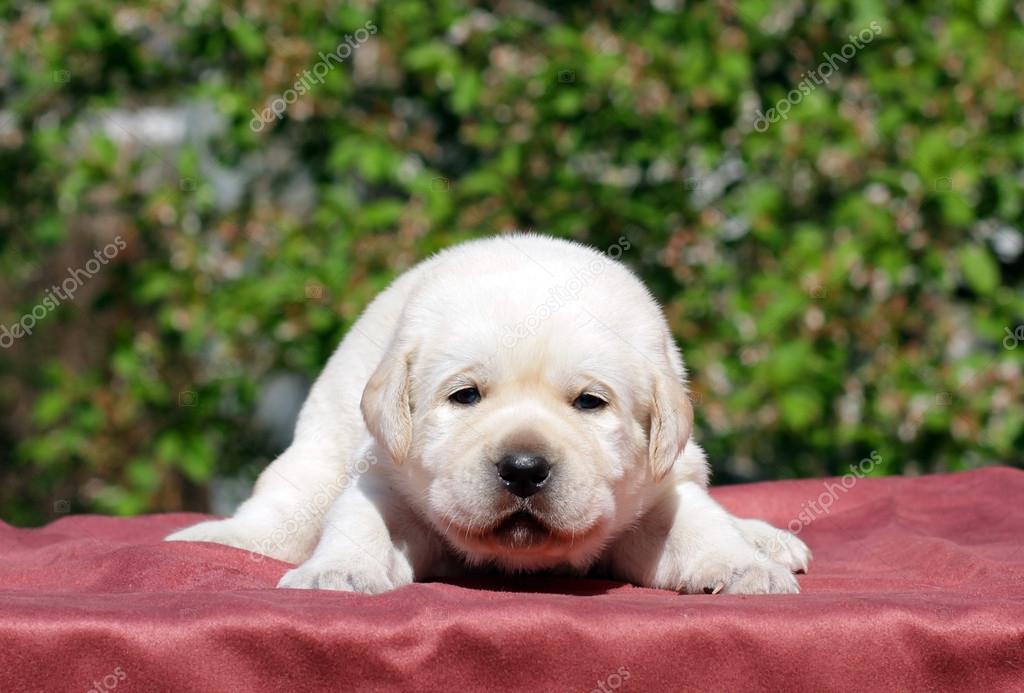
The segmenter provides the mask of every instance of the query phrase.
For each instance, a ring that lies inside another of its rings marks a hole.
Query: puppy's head
[[[588,566],[612,535],[633,521],[653,486],[668,474],[689,437],[693,414],[681,379],[682,367],[661,313],[642,285],[626,269],[591,251],[562,243],[540,268],[513,245],[505,253],[492,251],[477,258],[435,263],[406,308],[397,334],[363,394],[362,408],[369,430],[403,470],[404,494],[447,540],[471,562],[493,562],[507,569],[534,570],[564,564]]]

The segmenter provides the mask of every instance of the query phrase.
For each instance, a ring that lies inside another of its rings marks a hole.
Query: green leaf
[[[253,59],[261,57],[264,51],[263,33],[255,26],[243,17],[236,14],[227,24],[229,31],[237,46],[247,58]]]
[[[960,253],[960,263],[963,274],[970,287],[979,294],[986,295],[991,295],[998,285],[1000,280],[1000,276],[998,266],[986,248],[978,245],[971,245],[962,249]]]
[[[820,397],[817,393],[809,389],[799,389],[788,391],[782,394],[779,404],[779,408],[784,422],[791,428],[795,430],[804,430],[814,422],[820,419],[822,414],[821,410],[822,404]]]
[[[984,26],[991,27],[997,24],[1002,18],[1008,6],[1008,0],[978,0],[977,5],[977,15],[980,23]]]
[[[64,414],[67,410],[69,402],[61,392],[47,392],[40,396],[35,405],[33,415],[33,420],[37,426],[47,427],[57,422]]]

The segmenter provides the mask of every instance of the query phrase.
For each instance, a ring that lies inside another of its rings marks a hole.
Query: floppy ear
[[[409,396],[409,378],[412,349],[398,350],[393,343],[365,387],[360,404],[362,414],[369,431],[390,456],[395,463],[401,463],[407,455],[411,444],[412,428],[411,406]]]
[[[665,478],[684,449],[692,431],[693,417],[693,409],[686,389],[678,376],[669,369],[665,375],[656,378],[653,387],[649,440],[649,457],[652,474],[657,481]]]

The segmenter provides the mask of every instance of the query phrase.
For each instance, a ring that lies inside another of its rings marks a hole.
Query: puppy
[[[423,579],[456,576],[470,568],[584,573],[592,570],[640,585],[692,593],[796,593],[799,585],[791,572],[806,569],[810,553],[804,542],[761,521],[733,518],[707,494],[708,470],[703,451],[690,437],[693,416],[681,358],[658,305],[634,274],[604,254],[574,243],[536,235],[506,235],[465,243],[442,252],[406,272],[372,302],[333,354],[301,410],[293,444],[262,473],[249,500],[229,519],[204,522],[172,534],[168,540],[220,542],[300,565],[283,576],[278,586],[380,593]]]

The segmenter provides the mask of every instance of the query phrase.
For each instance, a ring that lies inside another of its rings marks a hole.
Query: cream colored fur
[[[505,235],[459,245],[430,258],[402,275],[368,307],[331,357],[301,411],[293,444],[261,474],[251,498],[231,518],[201,523],[174,533],[167,539],[218,542],[299,564],[282,578],[279,586],[383,592],[421,579],[457,575],[477,565],[514,572],[547,570],[583,573],[595,568],[641,585],[689,592],[770,593],[799,591],[792,571],[805,569],[811,553],[799,539],[759,521],[733,518],[707,495],[708,470],[703,450],[690,438],[693,414],[686,388],[683,363],[658,305],[625,266],[586,246],[535,235]],[[511,450],[535,451],[551,461],[551,475],[539,493],[524,499],[507,492],[495,472],[497,461]],[[528,513],[545,529],[509,537],[495,530],[514,513]],[[582,410],[572,404],[581,393],[598,394],[608,404],[599,410]],[[471,405],[454,403],[448,396],[464,387],[477,387],[481,400]]]

